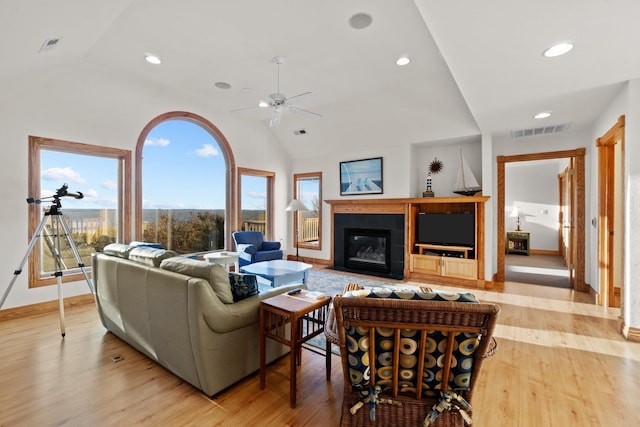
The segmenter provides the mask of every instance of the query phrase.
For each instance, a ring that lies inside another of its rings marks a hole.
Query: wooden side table
[[[530,233],[526,231],[508,231],[506,238],[506,254],[518,254],[529,255],[530,251]]]
[[[267,337],[290,347],[290,405],[292,409],[296,407],[297,366],[301,365],[301,354],[302,344],[308,340],[323,333],[331,298],[327,296],[317,298],[306,290],[302,290],[299,294],[294,295],[282,294],[263,300],[260,305],[260,389],[264,389],[265,385],[266,363],[265,364],[266,350],[265,346]],[[331,343],[327,341],[325,358],[326,362],[326,378],[330,381],[331,369]],[[289,325],[289,331],[287,331],[286,325]]]

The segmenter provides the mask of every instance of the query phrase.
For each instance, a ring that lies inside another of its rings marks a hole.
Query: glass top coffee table
[[[279,260],[272,260],[254,263],[241,267],[241,272],[254,274],[268,281],[272,287],[277,287],[286,284],[299,283],[306,284],[309,271],[313,265],[297,261]]]

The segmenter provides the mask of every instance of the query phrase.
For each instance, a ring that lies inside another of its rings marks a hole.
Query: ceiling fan
[[[245,90],[252,92],[258,96],[261,100],[257,106],[231,110],[233,112],[264,108],[272,108],[272,113],[270,123],[271,128],[277,127],[280,123],[283,111],[287,109],[293,112],[317,119],[324,117],[320,114],[294,106],[294,105],[315,95],[311,92],[305,92],[288,98],[287,96],[280,92],[280,66],[284,61],[284,57],[275,57],[271,60],[277,64],[278,69],[277,76],[277,88],[276,92],[268,95],[263,94],[251,88],[245,88]]]

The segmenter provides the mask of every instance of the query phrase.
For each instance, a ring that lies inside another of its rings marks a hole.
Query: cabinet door
[[[477,279],[477,261],[475,260],[457,258],[447,257],[443,257],[443,263],[442,274],[443,276],[460,278],[471,279]]]
[[[423,255],[410,255],[410,271],[418,273],[426,274],[439,275],[441,274],[440,257]]]

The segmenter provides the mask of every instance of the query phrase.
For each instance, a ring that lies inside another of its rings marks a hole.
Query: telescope
[[[68,186],[65,182],[60,188],[56,190],[56,194],[52,196],[40,199],[36,199],[32,197],[26,199],[27,203],[31,204],[35,203],[36,204],[40,204],[43,200],[48,199],[54,199],[55,204],[59,205],[59,199],[62,197],[71,197],[77,199],[82,199],[84,196],[82,192],[72,193],[68,192]]]

